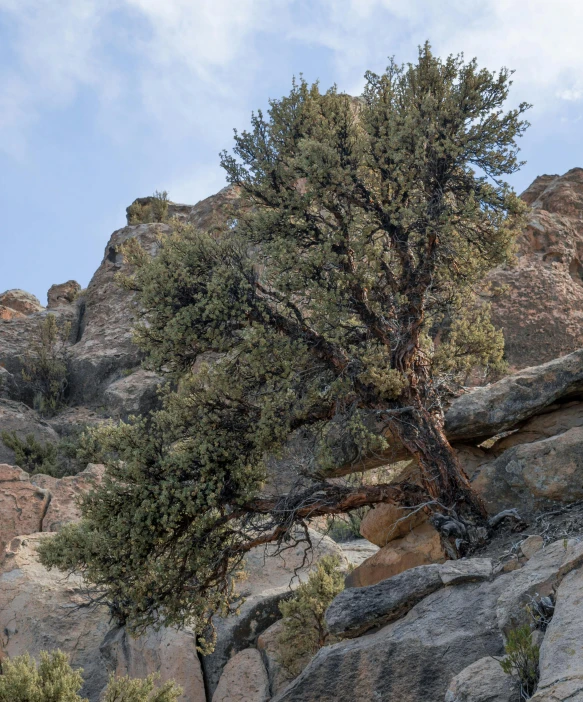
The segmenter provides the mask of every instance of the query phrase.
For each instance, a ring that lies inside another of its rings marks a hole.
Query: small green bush
[[[361,508],[347,514],[339,515],[327,518],[326,527],[323,532],[336,542],[341,543],[362,538],[360,532],[360,528],[362,520],[370,508]]]
[[[500,663],[505,673],[517,675],[521,688],[521,700],[527,700],[535,693],[539,678],[539,647],[533,644],[529,625],[524,625],[509,632],[505,649],[506,657]]]
[[[41,651],[39,664],[28,654],[10,659],[4,659],[1,666],[0,685],[0,702],[89,702],[77,694],[83,685],[82,670],[73,670],[65,653],[58,650],[50,652]],[[126,677],[116,678],[112,675],[102,698],[102,702],[176,702],[182,691],[172,680],[157,688],[158,675],[154,674],[143,680]]]
[[[41,652],[39,665],[28,654],[10,659],[3,659],[2,664],[2,675],[0,675],[0,702],[87,702],[77,694],[82,686],[83,681],[80,671],[74,671],[70,666],[67,655],[58,650],[51,653],[45,651]]]
[[[131,204],[127,209],[128,221],[130,225],[146,223],[166,222],[168,218],[168,205],[169,203],[167,191],[160,192],[156,191],[152,197],[138,199]]]
[[[51,443],[42,444],[36,440],[33,434],[27,434],[24,439],[20,439],[15,432],[8,432],[2,431],[1,436],[2,442],[15,453],[15,463],[24,470],[32,474],[39,473],[60,477],[59,472],[58,451],[57,444]]]
[[[101,702],[175,702],[182,693],[181,688],[171,681],[156,689],[156,683],[159,678],[155,673],[143,680],[126,677],[116,678],[112,675]]]
[[[48,314],[45,318],[38,321],[36,332],[32,338],[30,347],[23,358],[22,376],[28,387],[29,400],[33,407],[43,415],[51,416],[57,413],[64,405],[68,383],[69,359],[67,344],[70,332],[70,323],[59,325],[55,314]]]
[[[325,612],[332,601],[344,588],[344,575],[340,569],[341,561],[337,556],[326,556],[319,562],[315,571],[310,574],[307,582],[301,584],[290,599],[280,603],[280,610],[283,616],[281,633],[278,639],[278,659],[287,672],[294,676],[298,675],[313,655],[323,646],[336,640],[328,632],[324,617]]]

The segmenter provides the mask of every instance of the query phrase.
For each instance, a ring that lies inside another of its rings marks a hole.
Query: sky
[[[233,128],[245,129],[252,111],[289,92],[292,77],[299,74],[357,96],[362,90],[365,70],[382,73],[391,55],[400,63],[415,60],[418,46],[428,39],[439,56],[461,53],[493,71],[505,66],[515,70],[511,103],[525,100],[534,105],[527,116],[532,125],[520,144],[526,165],[509,180],[519,193],[542,173],[562,173],[583,163],[582,117],[583,113],[583,3],[579,0],[349,0],[48,0],[0,0],[0,291],[17,287],[33,293],[45,304],[49,286],[74,278],[85,287],[101,260],[111,232],[125,225],[125,208],[136,198],[166,189],[173,201],[193,204],[226,185],[217,154],[232,146]]]

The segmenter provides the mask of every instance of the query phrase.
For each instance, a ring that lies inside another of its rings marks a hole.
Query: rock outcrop
[[[8,309],[17,314],[11,318],[21,318],[41,311],[44,309],[39,300],[32,294],[22,290],[17,289],[13,289],[0,294],[0,308]],[[1,317],[9,319],[12,317]]]
[[[494,289],[504,285],[507,291],[493,300],[493,321],[504,330],[507,357],[513,369],[541,363],[566,354],[583,346],[583,169],[575,168],[563,175],[541,176],[521,195],[531,208],[526,229],[519,237],[516,265],[496,270],[490,277]]]
[[[268,675],[260,652],[256,649],[246,649],[233,656],[226,665],[215,692],[212,698],[212,702],[268,702],[270,695]]]

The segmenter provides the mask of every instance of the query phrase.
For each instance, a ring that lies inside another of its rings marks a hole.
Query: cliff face
[[[543,175],[538,178],[521,196],[530,207],[528,225],[517,241],[516,266],[496,270],[490,277],[495,289],[501,286],[508,288],[493,302],[494,323],[503,329],[506,343],[506,355],[512,368],[522,368],[551,360],[583,346],[583,168],[574,168],[562,176]]]
[[[124,629],[111,629],[106,615],[76,608],[72,616],[73,642],[59,612],[82,602],[82,580],[65,581],[41,568],[34,556],[33,543],[79,517],[75,499],[103,476],[102,466],[91,466],[81,474],[60,480],[27,473],[14,466],[14,452],[0,441],[0,465],[0,489],[0,569],[0,658],[50,646],[66,649],[87,671],[85,694],[94,702],[98,700],[107,669],[141,676],[158,669],[164,678],[177,677],[186,690],[181,702],[259,702],[281,693],[281,700],[444,700],[451,702],[486,700],[494,688],[499,700],[512,700],[515,691],[488,656],[500,654],[510,621],[519,621],[529,597],[558,591],[561,609],[553,639],[545,637],[541,661],[545,688],[554,695],[564,673],[583,700],[583,665],[570,672],[568,659],[555,662],[567,649],[580,618],[573,604],[583,593],[583,550],[567,536],[583,534],[583,527],[544,533],[548,552],[528,560],[526,545],[491,559],[466,560],[460,572],[448,564],[437,533],[423,517],[395,530],[402,513],[382,505],[368,513],[361,532],[377,545],[364,542],[343,552],[328,539],[318,541],[317,555],[359,553],[347,584],[369,586],[352,588],[333,606],[340,620],[348,615],[378,631],[323,649],[299,678],[285,690],[282,681],[276,682],[277,661],[262,642],[277,624],[278,604],[303,554],[293,553],[284,564],[264,562],[262,552],[249,556],[249,596],[238,617],[219,622],[216,653],[200,662],[195,651],[195,631],[161,630],[131,641]],[[446,416],[446,430],[475,486],[492,513],[510,506],[534,514],[551,504],[555,510],[570,510],[583,496],[583,169],[575,169],[562,176],[540,176],[522,195],[530,207],[528,225],[519,238],[515,265],[492,271],[494,321],[503,329],[512,374],[495,384],[469,392],[454,401]],[[132,294],[118,287],[115,277],[125,266],[117,247],[133,236],[154,255],[161,239],[171,231],[171,224],[131,224],[112,233],[102,261],[85,292],[74,281],[51,287],[46,309],[30,294],[16,290],[0,295],[0,430],[15,431],[21,438],[31,433],[41,442],[56,442],[82,425],[148,411],[155,406],[159,377],[140,368],[141,356],[130,335],[138,311]],[[43,419],[33,410],[21,372],[23,358],[38,327],[49,312],[71,328],[67,346],[70,366],[67,408],[52,419]],[[237,202],[236,191],[228,188],[194,206],[170,204],[169,215],[211,232],[224,218],[227,207]],[[481,442],[502,432],[510,434],[485,449]],[[275,482],[285,487],[284,468],[274,467]],[[299,436],[289,447],[297,456],[303,447]],[[576,623],[570,629],[558,624],[569,619]],[[540,700],[568,699],[539,695]]]

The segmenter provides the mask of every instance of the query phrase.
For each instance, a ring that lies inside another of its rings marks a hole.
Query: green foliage
[[[116,678],[113,674],[102,698],[102,702],[176,702],[183,691],[172,681],[166,683],[160,687],[156,687],[156,683],[159,678],[155,673],[142,680],[125,677]]]
[[[23,358],[22,376],[27,384],[30,404],[43,415],[51,416],[57,413],[65,404],[69,367],[68,340],[70,332],[70,324],[59,325],[55,314],[49,314],[38,321],[35,334],[31,340],[30,346]]]
[[[138,199],[128,207],[127,211],[128,217],[128,224],[133,225],[135,224],[163,222],[167,221],[168,217],[168,208],[169,200],[167,191],[160,192],[156,191],[152,197]]]
[[[88,702],[77,694],[83,683],[81,671],[75,671],[71,668],[66,654],[58,650],[50,653],[45,651],[41,652],[39,665],[28,655],[16,657],[12,659],[4,658],[2,662],[2,675],[0,675],[0,702]]]
[[[90,461],[99,461],[99,451],[95,444],[92,434],[80,427],[75,433],[62,439],[57,443],[48,442],[44,443],[37,441],[33,434],[27,434],[24,438],[20,438],[16,432],[2,432],[0,436],[4,445],[15,452],[15,463],[24,470],[31,474],[44,474],[59,478],[71,475],[75,475],[84,470]]]
[[[371,453],[385,451],[393,433],[417,452],[428,493],[452,504],[457,497],[436,488],[436,455],[453,455],[441,434],[443,381],[479,364],[499,363],[502,338],[491,330],[484,307],[470,325],[460,321],[489,269],[508,260],[524,207],[502,179],[518,169],[516,140],[527,126],[521,117],[527,105],[505,111],[510,72],[491,73],[457,56],[441,61],[425,45],[416,64],[399,67],[392,63],[383,75],[367,74],[364,96],[359,100],[300,81],[284,99],[271,101],[269,115],[254,114],[250,131],[236,134],[234,153],[221,156],[229,180],[242,196],[236,218],[217,237],[178,224],[153,260],[133,241],[122,248],[134,271],[124,284],[135,291],[143,317],[134,334],[152,369],[170,376],[161,410],[139,420],[100,427],[90,432],[109,469],[103,484],[82,499],[83,522],[66,528],[40,546],[44,565],[82,572],[109,601],[116,616],[134,627],[195,622],[198,632],[214,612],[226,613],[234,602],[233,577],[251,547],[274,541],[284,547],[309,518],[350,510],[345,499],[360,487],[327,481],[325,477]],[[314,441],[314,457],[297,469],[297,489],[285,498],[264,499],[267,456],[281,456],[288,439],[296,430]],[[448,333],[441,341],[451,350],[434,357],[435,336],[446,320]]]
[[[28,654],[11,659],[7,658],[2,660],[0,680],[0,702],[88,702],[77,694],[83,685],[82,670],[73,670],[65,653],[57,650],[52,652],[41,651],[39,664]],[[160,686],[156,685],[160,677],[155,673],[142,680],[125,677],[117,678],[112,674],[106,689],[103,693],[102,702],[176,702],[183,691],[171,681]]]
[[[307,582],[301,584],[290,599],[280,603],[280,610],[283,616],[281,633],[278,640],[278,658],[286,670],[292,675],[298,675],[312,656],[323,646],[335,641],[326,628],[324,616],[326,610],[333,600],[344,588],[344,575],[340,569],[340,559],[336,556],[325,556],[318,564],[316,570],[310,573]]]
[[[58,477],[59,466],[58,461],[58,449],[56,444],[49,442],[42,444],[36,440],[33,434],[27,434],[24,439],[20,439],[16,432],[2,432],[1,437],[4,444],[15,453],[15,463],[24,470],[32,474],[41,473]]]
[[[535,693],[539,678],[539,647],[532,643],[532,635],[528,624],[509,632],[505,648],[506,658],[500,662],[505,673],[517,675],[521,686],[521,699],[528,699]]]
[[[340,515],[327,518],[325,533],[336,542],[341,543],[362,538],[360,532],[360,527],[362,520],[369,508],[361,508],[344,515]]]

